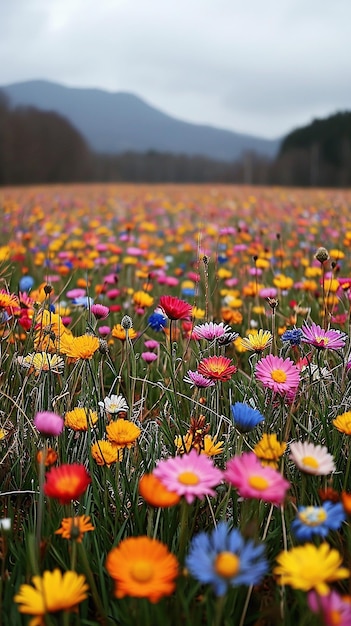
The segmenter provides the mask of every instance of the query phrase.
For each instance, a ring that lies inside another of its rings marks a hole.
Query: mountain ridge
[[[43,80],[31,80],[0,86],[0,90],[8,96],[11,106],[33,106],[41,110],[57,112],[67,118],[82,135],[92,150],[107,154],[120,154],[127,151],[146,152],[153,150],[191,156],[200,155],[223,161],[234,161],[249,151],[271,158],[277,155],[281,139],[272,140],[201,124],[195,124],[175,118],[149,104],[139,96],[125,91],[111,92],[96,88],[68,87],[55,82]]]

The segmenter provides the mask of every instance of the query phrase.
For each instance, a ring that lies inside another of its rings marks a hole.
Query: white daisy
[[[303,442],[295,442],[290,445],[290,458],[300,470],[308,474],[321,475],[326,475],[335,471],[335,465],[333,456],[330,454],[325,446],[315,445],[313,443]]]
[[[125,399],[122,395],[113,395],[105,397],[104,402],[99,402],[99,406],[103,408],[106,412],[112,415],[117,414],[120,412],[124,412],[128,411],[129,407]]]

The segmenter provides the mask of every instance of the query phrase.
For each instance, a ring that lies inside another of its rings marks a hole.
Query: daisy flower
[[[214,488],[222,481],[222,472],[214,466],[210,458],[205,455],[201,455],[193,448],[189,454],[163,460],[162,459],[152,473],[165,485],[168,490],[175,492],[184,497],[190,505],[196,498],[203,499],[206,495],[215,496]]]
[[[285,442],[279,442],[275,433],[268,434],[264,433],[261,439],[255,446],[253,450],[255,454],[259,459],[262,465],[269,466],[275,469],[279,468],[278,467],[278,462],[281,457],[284,453],[286,449],[287,445]]]
[[[298,369],[294,363],[289,358],[285,359],[269,354],[258,362],[255,369],[256,378],[266,387],[281,395],[288,394],[296,392],[300,379],[300,374]]]
[[[197,340],[204,339],[208,341],[212,341],[219,338],[223,337],[226,333],[231,332],[231,328],[223,323],[224,322],[218,323],[210,322],[195,326],[192,333],[192,338]]]
[[[19,605],[18,609],[20,613],[28,614],[38,618],[31,623],[35,624],[44,623],[44,618],[47,613],[55,613],[59,611],[65,611],[70,612],[76,610],[77,605],[87,598],[88,587],[85,577],[73,571],[67,571],[62,574],[57,568],[53,571],[44,571],[42,576],[33,576],[32,581],[33,585],[27,584],[22,584],[19,589],[18,593],[14,596],[14,601]]]
[[[315,506],[299,507],[296,518],[292,521],[291,526],[292,531],[296,538],[301,541],[311,541],[316,536],[325,538],[328,534],[330,530],[339,530],[346,516],[342,503],[334,503],[327,501],[320,506]]]
[[[65,426],[76,432],[81,431],[86,431],[91,428],[95,425],[98,419],[97,412],[90,410],[92,409],[81,407],[77,407],[69,411],[65,415]]]
[[[224,475],[225,481],[237,488],[240,497],[260,499],[278,506],[283,503],[286,493],[290,485],[288,481],[282,477],[280,473],[270,467],[264,467],[253,452],[247,452],[228,461]]]
[[[181,496],[175,492],[168,490],[161,481],[161,480],[152,473],[148,474],[144,474],[139,481],[139,493],[147,503],[151,505],[151,506],[164,508],[173,506],[179,503]]]
[[[167,546],[159,541],[145,536],[126,538],[108,553],[105,565],[108,572],[115,584],[114,594],[116,598],[122,598],[126,596],[149,599],[151,603],[157,603],[161,598],[172,594],[175,589],[175,581],[179,572],[179,566],[176,557],[169,551]]]
[[[91,447],[91,454],[96,463],[101,466],[106,465],[108,468],[113,463],[121,461],[123,457],[123,449],[120,449],[109,441],[103,440],[97,440]]]
[[[338,330],[331,329],[325,330],[319,325],[313,322],[309,326],[305,323],[302,327],[303,334],[301,341],[320,349],[329,349],[336,350],[344,348],[346,343],[346,334]]]
[[[108,414],[112,415],[116,415],[120,412],[128,412],[129,407],[124,397],[121,394],[117,395],[113,394],[104,398],[104,401],[101,401],[98,403],[101,408],[105,410]]]
[[[239,530],[235,529],[230,530],[226,522],[219,522],[216,528],[209,534],[203,532],[195,536],[190,545],[189,553],[186,559],[186,566],[192,576],[201,583],[212,585],[214,592],[217,596],[223,596],[229,588],[244,585],[249,586],[259,584],[268,569],[268,564],[264,554],[264,544],[256,544],[251,540],[244,539]]]
[[[73,500],[77,500],[86,490],[91,481],[90,476],[84,466],[80,464],[74,463],[72,464],[63,464],[58,467],[53,467],[46,475],[46,481],[44,485],[44,492],[47,496],[58,499],[61,504],[68,504]]]
[[[257,333],[249,333],[247,337],[241,339],[241,343],[246,350],[253,351],[257,353],[261,352],[271,345],[272,341],[272,335],[270,331],[260,329]]]
[[[215,384],[215,382],[209,378],[206,377],[199,373],[200,372],[188,370],[187,375],[184,377],[183,381],[191,385],[191,387],[205,388],[216,385]]]
[[[78,541],[76,542],[81,543],[85,533],[89,531],[95,530],[95,527],[91,524],[90,520],[90,516],[83,515],[81,516],[66,518],[62,519],[60,528],[54,532],[56,534],[60,534],[64,539],[73,540]]]
[[[333,457],[328,451],[326,447],[321,445],[316,445],[312,443],[299,441],[290,444],[290,458],[300,470],[305,473],[317,475],[327,475],[335,471],[335,465]]]
[[[140,428],[136,426],[133,422],[120,418],[106,425],[106,431],[108,439],[111,443],[119,448],[131,448],[133,444],[139,436],[141,432]]]
[[[302,546],[293,547],[290,551],[284,551],[279,554],[277,558],[278,565],[274,568],[273,573],[278,578],[278,585],[287,586],[307,592],[313,589],[323,596],[329,592],[329,584],[341,579],[347,578],[351,575],[349,569],[342,567],[342,558],[340,554],[336,549],[332,548],[325,542],[318,546],[308,543]]]
[[[334,426],[338,431],[347,435],[351,435],[351,411],[349,411],[342,414],[338,415],[336,419],[333,420],[333,424]]]
[[[198,372],[204,376],[212,380],[225,382],[230,380],[231,376],[236,373],[237,367],[231,364],[232,360],[223,356],[211,356],[200,361],[198,368]]]

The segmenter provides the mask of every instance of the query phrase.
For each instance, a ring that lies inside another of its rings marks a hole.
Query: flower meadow
[[[242,626],[299,625],[346,626],[351,624],[351,371],[350,338],[351,273],[351,192],[242,187],[184,186],[74,186],[2,189],[0,193],[1,220],[0,271],[0,625],[164,626]]]

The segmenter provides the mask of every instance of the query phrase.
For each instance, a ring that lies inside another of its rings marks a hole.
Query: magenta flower
[[[205,455],[200,454],[193,448],[189,454],[163,460],[159,462],[153,473],[164,485],[170,491],[172,491],[184,497],[190,505],[196,498],[203,499],[206,495],[215,496],[214,488],[221,482],[223,474],[219,469],[214,466],[210,458]]]
[[[293,362],[289,358],[285,359],[269,354],[258,362],[255,369],[256,378],[266,387],[281,395],[288,394],[289,396],[294,394],[298,387],[300,379],[300,374],[299,370]]]
[[[63,430],[64,426],[64,421],[62,417],[53,412],[46,411],[44,412],[39,412],[35,415],[34,420],[34,424],[37,429],[42,435],[49,436],[57,436],[61,434]]]
[[[109,313],[109,307],[106,306],[101,304],[93,304],[91,307],[91,311],[94,315],[96,319],[105,319],[108,317]]]
[[[348,598],[344,598],[338,594],[334,589],[326,595],[320,595],[313,591],[308,594],[308,604],[311,611],[321,616],[323,620],[323,624],[327,626],[349,626],[351,623],[351,604]]]
[[[302,327],[303,334],[301,341],[320,349],[327,349],[336,350],[344,348],[346,343],[346,334],[338,330],[331,329],[325,330],[319,325],[312,322],[310,326],[305,323]]]
[[[254,452],[249,452],[233,458],[228,461],[224,476],[225,480],[236,488],[241,497],[260,499],[278,506],[282,504],[290,484],[279,472],[272,468],[267,466],[262,466]]]

